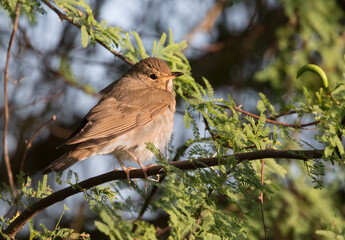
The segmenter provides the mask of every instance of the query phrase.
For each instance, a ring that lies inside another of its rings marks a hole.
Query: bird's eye
[[[151,74],[149,77],[154,80],[157,79],[157,75],[155,74]]]

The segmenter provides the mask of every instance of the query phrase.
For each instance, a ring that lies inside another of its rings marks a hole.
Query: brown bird
[[[145,176],[147,179],[146,169],[142,162],[153,158],[154,154],[150,151],[146,149],[146,142],[152,142],[162,153],[170,140],[176,104],[173,91],[173,79],[184,74],[180,72],[172,72],[165,61],[153,57],[144,59],[134,65],[126,72],[122,76],[119,80],[112,83],[105,88],[100,93],[100,100],[97,105],[93,107],[83,119],[80,125],[72,134],[65,143],[65,145],[73,145],[72,149],[64,154],[44,169],[43,173],[46,174],[52,171],[61,172],[79,161],[89,158],[93,156],[111,153],[117,158],[126,174],[129,182],[129,169],[124,166],[123,161],[128,160],[136,161],[142,168]]]

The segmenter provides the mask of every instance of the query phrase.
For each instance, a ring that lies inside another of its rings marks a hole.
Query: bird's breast
[[[118,137],[115,141],[113,146],[115,147],[113,153],[116,157],[122,161],[127,160],[135,160],[130,157],[126,151],[127,150],[129,151],[140,161],[148,160],[153,158],[154,154],[150,151],[146,149],[146,143],[150,142],[154,144],[157,149],[164,153],[165,149],[169,143],[173,127],[174,114],[175,110],[175,103],[170,105],[167,109],[156,116],[153,120],[148,123],[133,130],[125,134]]]

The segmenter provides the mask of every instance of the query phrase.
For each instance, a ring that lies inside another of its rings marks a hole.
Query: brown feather
[[[144,89],[146,90],[133,91],[132,99],[130,102],[129,99],[130,93],[125,96],[120,96],[119,99],[113,98],[107,98],[99,102],[95,107],[91,109],[82,122],[83,127],[78,128],[80,132],[76,132],[71,138],[67,140],[65,144],[68,145],[80,143],[95,139],[107,139],[110,137],[115,138],[137,127],[145,125],[166,109],[168,108],[170,104],[174,103],[174,99],[172,94],[166,91],[159,89]],[[145,99],[141,96],[146,96],[146,99]]]

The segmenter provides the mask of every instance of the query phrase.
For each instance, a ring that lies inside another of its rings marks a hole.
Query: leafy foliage
[[[303,82],[294,79],[299,68],[309,62],[315,63],[320,66],[329,74],[331,87],[341,80],[343,70],[343,54],[336,49],[344,49],[344,42],[337,42],[338,33],[343,31],[340,22],[342,15],[341,11],[336,5],[336,1],[319,1],[316,3],[311,0],[301,2],[297,0],[290,1],[288,0],[281,0],[285,7],[285,13],[288,18],[288,25],[279,29],[276,34],[279,39],[279,43],[277,50],[280,54],[264,69],[256,74],[256,79],[260,81],[269,81],[272,87],[282,90],[293,86],[295,90],[302,89],[303,85],[314,90],[321,86],[321,82],[315,80],[313,76],[308,77],[302,76]],[[291,81],[282,81],[287,78]],[[333,12],[330,16],[329,11]]]
[[[30,239],[52,239],[61,238],[78,239],[86,240],[90,239],[90,235],[85,233],[75,233],[72,229],[59,227],[59,224],[64,214],[68,209],[69,208],[64,205],[64,209],[54,230],[52,231],[48,230],[43,223],[39,225],[42,227],[43,231],[39,231],[34,229],[33,226],[32,221],[31,219],[29,223],[30,225]]]
[[[219,160],[226,158],[226,164],[215,167],[190,171],[181,171],[165,163],[163,155],[149,142],[146,147],[151,150],[165,167],[167,174],[164,182],[154,183],[160,190],[160,197],[154,200],[150,207],[151,213],[168,215],[168,239],[243,239],[262,238],[260,203],[256,200],[262,190],[269,203],[265,216],[269,226],[279,219],[281,223],[281,236],[291,236],[295,239],[306,237],[313,231],[318,235],[328,237],[340,237],[344,232],[343,220],[344,216],[337,212],[333,213],[331,200],[334,189],[324,192],[319,190],[324,187],[323,177],[327,171],[328,161],[343,168],[344,148],[342,144],[342,135],[344,135],[345,103],[345,84],[339,83],[339,72],[330,76],[330,87],[317,89],[309,84],[293,81],[292,86],[297,90],[302,89],[304,95],[298,94],[283,106],[276,106],[262,93],[258,94],[261,99],[256,103],[258,115],[246,115],[235,102],[230,94],[226,100],[215,98],[214,90],[207,78],[202,78],[203,86],[192,77],[190,64],[182,52],[187,46],[186,42],[174,43],[172,29],[153,42],[150,55],[146,50],[142,40],[138,33],[125,31],[120,27],[109,26],[105,20],[98,22],[86,1],[56,0],[55,3],[71,22],[80,26],[81,45],[85,48],[98,42],[112,52],[117,48],[121,49],[121,55],[134,63],[143,58],[154,56],[166,60],[172,70],[186,73],[177,79],[174,86],[175,93],[184,100],[185,111],[184,118],[185,127],[192,129],[193,137],[174,152],[176,158],[196,159],[216,156]],[[281,79],[286,77],[294,79],[300,65],[306,62],[312,51],[319,51],[325,69],[328,69],[327,58],[335,38],[335,33],[339,26],[337,21],[339,13],[332,0],[313,4],[282,1],[286,6],[286,14],[292,23],[290,28],[279,30],[277,34],[279,39],[279,50],[287,53],[276,59],[264,70],[256,75],[259,80],[268,81],[278,89],[281,85]],[[155,224],[142,220],[128,220],[123,217],[124,213],[138,214],[142,206],[130,197],[125,197],[120,194],[127,185],[120,181],[107,186],[98,186],[84,192],[84,197],[91,209],[99,218],[94,223],[96,228],[111,239],[157,239],[161,231]],[[310,144],[295,136],[301,133],[301,121],[308,118],[317,124],[314,139],[320,145],[324,146],[324,156],[299,168],[305,171],[302,175],[297,177],[300,181],[312,183],[315,189],[304,187],[309,185],[298,185],[288,182],[294,177],[289,164],[285,164],[279,159],[264,159],[265,181],[264,187],[260,181],[260,163],[245,161],[239,163],[230,155],[234,153],[242,153],[268,149],[291,149]],[[4,183],[0,198],[8,204],[28,208],[34,202],[49,195],[52,191],[48,185],[46,175],[38,184],[37,191],[32,188],[30,179],[21,174],[18,178],[18,200],[4,196],[11,191]],[[59,227],[59,222],[67,208],[66,206],[54,230],[49,230],[41,223],[42,230],[35,229],[30,221],[30,237],[43,239],[59,237],[63,238],[86,239],[91,237],[87,234],[74,233],[71,229]],[[81,86],[64,58],[60,60],[61,72],[72,86],[81,88],[90,93],[95,93],[90,86]],[[288,127],[278,124],[271,128],[267,123],[267,119],[276,119],[281,112],[289,115],[294,114],[296,125]],[[27,12],[29,20],[33,21],[36,14],[45,12],[37,1],[22,1],[21,3]],[[65,182],[61,180],[61,175],[55,180],[59,183],[66,183],[74,187],[78,187],[79,176],[70,171]],[[295,42],[289,40],[298,33],[298,41],[309,39],[304,47],[309,51],[287,51],[297,48]],[[16,1],[1,1],[1,5],[10,15],[14,12]],[[330,19],[322,22],[322,27],[312,20],[326,18],[325,9],[334,9],[334,16]],[[147,195],[141,186],[132,183],[133,192],[143,198]],[[13,219],[1,217],[1,228],[4,229]],[[293,21],[297,16],[302,25],[297,28]],[[287,68],[288,76],[280,76],[282,68]],[[296,64],[288,64],[293,58]],[[315,31],[310,33],[309,24]],[[340,61],[334,64],[339,68]],[[295,198],[294,191],[300,198]],[[318,81],[315,75],[313,81]],[[337,223],[335,228],[332,221]],[[74,175],[75,182],[71,182]]]
[[[41,6],[40,2],[35,0],[24,0],[19,2],[21,6],[28,18],[31,22],[35,22],[37,13],[41,14],[45,14],[46,12]],[[15,16],[16,6],[19,1],[17,0],[1,0],[0,3],[0,4],[9,14],[12,18]]]

